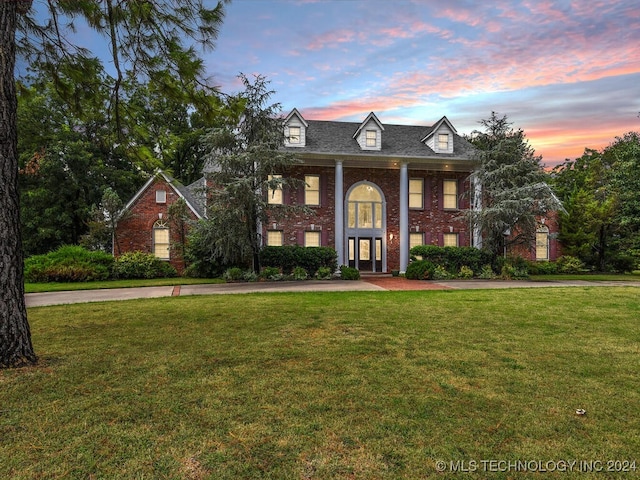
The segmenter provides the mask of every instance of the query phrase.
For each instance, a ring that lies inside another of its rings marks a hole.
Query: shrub
[[[488,252],[472,247],[441,247],[433,245],[422,245],[411,248],[410,253],[413,259],[420,256],[422,260],[429,261],[435,265],[442,265],[450,274],[455,274],[460,271],[461,267],[465,266],[474,271],[480,271],[482,266],[491,262],[491,256]]]
[[[460,269],[459,274],[458,272],[458,277],[462,279],[472,279],[474,275],[474,273],[472,269],[465,265],[463,265]]]
[[[264,267],[260,273],[260,277],[266,280],[278,280],[282,279],[282,275],[279,268],[275,267]]]
[[[557,260],[558,272],[566,274],[574,274],[583,272],[585,267],[583,262],[579,259],[575,257],[566,255],[561,257]]]
[[[292,276],[294,280],[306,280],[309,276],[308,272],[303,268],[301,267],[295,267],[292,272]]]
[[[446,280],[454,278],[454,276],[450,273],[441,265],[440,265],[435,266],[435,267],[431,278],[435,280]]]
[[[630,255],[618,254],[611,259],[609,263],[614,272],[624,273],[631,272],[637,267],[636,258]]]
[[[486,264],[482,266],[482,267],[479,274],[478,273],[478,278],[483,279],[493,279],[495,278],[495,274],[490,264]]]
[[[168,262],[161,260],[150,253],[136,251],[134,252],[127,252],[116,258],[112,269],[113,277],[119,279],[136,279],[165,278],[177,276],[177,271]]]
[[[558,269],[557,264],[552,262],[543,261],[541,262],[529,262],[528,267],[528,272],[533,275],[552,275],[557,273]]]
[[[114,260],[111,255],[101,251],[91,251],[78,246],[62,246],[56,250],[43,255],[33,256],[25,260],[25,280],[29,282],[78,282],[100,280],[105,280],[109,278]]]
[[[231,267],[224,272],[223,277],[225,281],[230,282],[238,282],[244,279],[243,278],[244,273],[242,269],[238,267]]]
[[[259,277],[256,273],[250,270],[248,270],[243,273],[242,278],[245,282],[257,282]]]
[[[295,267],[301,267],[305,269],[310,276],[314,276],[320,267],[327,267],[334,271],[337,269],[337,254],[334,248],[326,247],[279,246],[278,246],[266,246],[261,250],[260,257],[260,261],[262,266],[276,267],[286,274],[291,273]]]
[[[340,267],[341,277],[344,280],[356,280],[360,279],[360,273],[358,269],[352,267],[344,266],[344,265]]]
[[[322,280],[327,280],[332,278],[333,274],[333,270],[332,270],[328,267],[321,267],[317,270],[316,274],[316,278]]]
[[[405,274],[405,278],[413,280],[426,280],[432,278],[435,269],[435,265],[431,262],[426,260],[418,260],[412,262],[408,265]]]

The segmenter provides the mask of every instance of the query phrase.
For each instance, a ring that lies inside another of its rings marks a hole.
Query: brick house
[[[446,116],[431,126],[419,126],[383,124],[372,111],[361,123],[306,120],[296,108],[284,120],[285,149],[296,153],[302,163],[276,175],[291,176],[304,181],[305,187],[300,190],[269,191],[268,202],[275,204],[303,204],[313,209],[313,215],[300,214],[264,223],[262,232],[264,245],[332,246],[338,252],[338,265],[349,265],[364,271],[381,272],[404,271],[409,261],[409,250],[413,245],[468,246],[480,244],[470,225],[461,218],[461,210],[469,207],[470,174],[474,169],[473,146],[459,135]],[[118,224],[122,250],[140,249],[173,258],[164,243],[158,242],[156,229],[169,228],[159,226],[171,200],[159,204],[155,191],[163,190],[177,197],[190,198],[194,218],[205,216],[202,202],[197,202],[193,186],[183,187],[162,174],[146,185],[126,207],[140,221]],[[536,245],[528,251],[531,259],[555,260],[558,250],[553,233],[557,230],[556,221],[551,219],[541,219]],[[172,238],[167,230],[162,238]]]
[[[186,187],[162,171],[157,171],[124,207],[119,220],[114,234],[113,249],[116,256],[128,251],[141,251],[155,254],[158,258],[168,261],[181,273],[184,269],[184,262],[181,255],[170,247],[181,243],[181,232],[170,223],[168,215],[169,207],[179,199],[184,199],[188,214],[191,220],[203,219],[205,207],[203,199],[204,185],[204,178],[199,180]]]

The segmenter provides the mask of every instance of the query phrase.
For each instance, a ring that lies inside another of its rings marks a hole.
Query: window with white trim
[[[279,205],[283,204],[283,195],[281,183],[274,188],[272,186],[274,181],[281,181],[283,175],[275,174],[273,175],[268,175],[268,182],[270,186],[268,188],[268,204]]]
[[[377,145],[377,131],[375,130],[367,130],[366,133],[366,146],[369,147],[376,147]]]
[[[409,208],[416,209],[424,209],[424,178],[411,178],[409,181]]]
[[[305,243],[305,247],[321,247],[321,231],[305,231],[304,241]]]
[[[309,205],[316,206],[320,205],[320,176],[316,175],[305,175],[305,205]]]
[[[458,184],[457,180],[443,180],[443,209],[458,209]]]
[[[283,232],[280,230],[268,230],[267,233],[267,245],[270,246],[282,246],[283,244]]]
[[[443,246],[448,247],[457,247],[458,245],[459,234],[457,233],[447,233],[443,234]]]
[[[424,233],[422,232],[411,232],[409,235],[409,247],[410,249],[416,246],[424,245]]]
[[[301,140],[301,135],[300,137],[301,130],[299,126],[289,126],[289,137],[288,139],[289,143],[294,144],[299,144]]]
[[[438,150],[448,150],[449,148],[449,134],[438,134]]]
[[[158,258],[164,260],[170,260],[170,233],[168,223],[164,220],[159,220],[154,223],[152,235],[153,247],[153,254]]]
[[[166,191],[164,190],[156,190],[155,194],[156,196],[156,203],[158,203],[162,204],[166,203]]]
[[[539,227],[536,232],[536,260],[541,261],[549,260],[549,231],[548,227],[544,226],[545,227]]]

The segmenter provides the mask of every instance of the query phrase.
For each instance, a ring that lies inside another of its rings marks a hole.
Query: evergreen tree
[[[500,117],[493,111],[491,117],[480,122],[485,131],[473,131],[469,140],[476,148],[476,155],[479,166],[472,176],[472,183],[479,186],[474,199],[475,208],[467,211],[466,214],[482,237],[483,247],[495,257],[500,256],[513,245],[532,245],[535,240],[539,217],[551,210],[556,210],[561,206],[547,184],[547,176],[541,163],[541,158],[528,143],[522,130],[514,130],[505,116]]]
[[[204,140],[210,150],[208,174],[213,187],[208,194],[208,219],[202,221],[195,229],[190,239],[191,248],[210,260],[219,264],[251,266],[255,272],[260,270],[259,253],[262,243],[260,225],[279,215],[284,215],[294,207],[269,204],[267,196],[277,190],[297,187],[300,182],[290,178],[275,176],[281,175],[298,162],[293,154],[282,150],[284,142],[284,127],[279,104],[268,104],[273,91],[268,89],[268,83],[264,77],[256,76],[253,83],[244,75],[239,75],[246,89],[235,101],[239,101],[243,109],[238,121],[221,128],[212,129]]]

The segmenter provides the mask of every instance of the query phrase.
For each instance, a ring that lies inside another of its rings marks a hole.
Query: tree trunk
[[[15,367],[35,363],[37,359],[32,346],[30,330],[27,317],[24,293],[23,255],[20,229],[18,179],[17,130],[17,100],[14,77],[15,57],[15,38],[17,15],[31,4],[29,0],[0,1],[0,201],[0,368]]]

